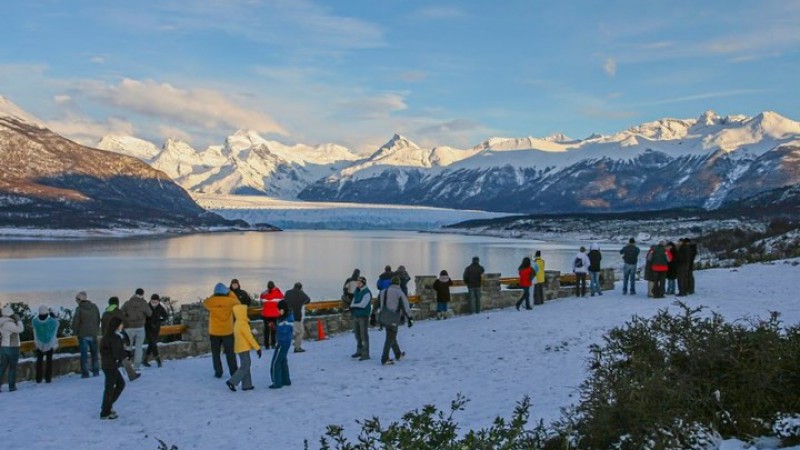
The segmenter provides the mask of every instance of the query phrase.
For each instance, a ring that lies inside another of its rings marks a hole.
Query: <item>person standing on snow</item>
[[[630,238],[628,244],[618,252],[623,256],[624,267],[623,265],[623,295],[627,295],[628,291],[632,295],[636,295],[635,283],[636,273],[640,249],[635,244],[635,238]],[[630,284],[630,291],[627,290]]]
[[[673,258],[671,253],[666,249],[664,240],[662,240],[648,253],[647,258],[651,265],[652,275],[654,279],[653,294],[653,298],[663,298],[665,293],[665,281],[670,262]]]
[[[535,253],[535,257],[533,263],[535,266],[535,270],[536,274],[534,287],[534,305],[540,305],[544,304],[544,285],[546,280],[545,267],[545,261],[541,258],[541,253],[538,249]]]
[[[86,292],[82,291],[76,295],[76,301],[78,305],[73,315],[72,328],[73,335],[77,337],[79,341],[80,357],[80,363],[82,378],[88,378],[90,374],[88,355],[91,351],[91,371],[94,376],[99,376],[100,369],[97,337],[100,324],[100,315],[98,307],[89,300]]]
[[[147,319],[152,315],[152,311],[147,301],[143,299],[144,291],[142,288],[138,288],[133,296],[123,304],[121,309],[125,316],[125,329],[133,349],[133,363],[134,369],[138,371],[143,359],[143,352],[142,347],[146,337],[145,324]]]
[[[149,304],[151,311],[151,316],[146,319],[145,328],[148,345],[144,356],[143,365],[150,368],[149,360],[150,356],[154,356],[158,367],[162,367],[162,361],[159,354],[158,345],[160,330],[162,323],[168,320],[168,313],[161,303],[161,297],[157,294],[152,294]]]
[[[233,314],[235,319],[234,328],[234,349],[239,358],[239,367],[229,380],[225,381],[227,386],[231,391],[236,391],[236,386],[240,384],[243,391],[255,389],[252,383],[251,368],[251,361],[250,350],[255,350],[259,359],[262,355],[261,348],[253,336],[248,317],[247,306],[241,304],[233,307]]]
[[[486,270],[479,263],[479,257],[476,256],[472,258],[472,263],[465,268],[462,278],[468,289],[468,299],[471,314],[476,314],[481,312],[481,294],[482,276]]]
[[[590,245],[590,250],[588,254],[589,264],[588,268],[590,279],[590,296],[603,295],[600,286],[599,278],[600,274],[602,256],[599,244],[594,243]]]
[[[298,353],[306,351],[302,347],[302,341],[305,333],[303,323],[303,306],[310,303],[310,298],[303,290],[302,283],[296,282],[293,288],[286,292],[285,297],[286,304],[293,314],[293,326],[294,352]]]
[[[586,277],[588,272],[588,268],[590,264],[589,258],[586,254],[586,247],[581,246],[574,260],[572,270],[576,277],[576,297],[585,297],[586,293]]]
[[[353,358],[357,358],[361,361],[370,359],[369,340],[368,328],[371,311],[372,294],[367,285],[367,281],[365,277],[359,277],[352,302],[350,308],[354,323],[353,328],[357,346],[356,352],[350,356]]]
[[[450,289],[453,285],[453,282],[446,270],[441,270],[438,278],[434,282],[432,286],[433,290],[436,292],[437,306],[437,320],[447,319],[448,310],[448,304],[451,300]]]
[[[101,320],[101,329],[104,336],[111,325],[110,322],[112,318],[117,317],[124,322],[125,315],[119,308],[119,297],[113,296],[108,299],[108,306],[103,313]],[[138,372],[136,372],[128,355],[129,351],[127,351],[122,361],[122,365],[125,370],[128,377],[129,381],[134,381],[142,375]],[[124,349],[129,349],[130,345],[130,341],[124,329],[120,332],[123,339],[123,345]]]
[[[222,378],[223,372],[220,356],[221,347],[225,354],[229,372],[232,377],[238,368],[234,348],[233,330],[234,326],[233,307],[240,304],[235,295],[222,283],[218,283],[214,289],[214,294],[202,302],[204,306],[209,312],[209,334],[214,374],[215,378]]]
[[[357,283],[360,276],[361,276],[360,269],[356,268],[350,277],[346,279],[343,285],[343,289],[342,300],[344,304],[343,307],[348,308],[352,302],[355,292],[357,288]]]
[[[118,417],[117,413],[113,409],[113,405],[120,396],[125,387],[125,382],[122,376],[119,372],[118,367],[121,362],[125,357],[125,353],[122,334],[123,326],[123,321],[118,317],[112,317],[109,322],[109,326],[104,332],[100,350],[102,357],[102,368],[105,378],[105,382],[100,417],[103,420],[112,420]]]
[[[272,280],[267,283],[267,290],[261,293],[260,298],[262,302],[262,316],[264,323],[264,344],[266,349],[277,347],[276,334],[276,328],[277,320],[280,316],[278,305],[279,301],[284,299],[284,295]]]
[[[400,287],[404,294],[408,297],[408,283],[411,279],[411,278],[404,265],[400,265],[395,273],[395,275],[399,277],[400,281]]]
[[[24,326],[18,315],[16,315],[10,306],[5,306],[0,312],[3,316],[0,316],[0,386],[2,386],[2,381],[6,372],[8,372],[8,383],[10,392],[16,391],[16,374],[20,352],[20,335],[24,330]]]
[[[405,357],[405,352],[401,351],[397,338],[400,321],[403,316],[408,317],[408,326],[412,328],[413,324],[410,312],[410,305],[407,298],[400,288],[400,281],[399,277],[393,277],[391,286],[380,294],[379,299],[379,310],[378,315],[379,319],[386,330],[385,341],[381,358],[381,365],[391,365],[395,362],[389,358],[390,350],[394,352],[396,362]]]
[[[34,339],[36,347],[36,382],[41,384],[43,377],[46,383],[50,383],[52,378],[52,359],[54,350],[58,348],[58,339],[57,334],[59,326],[59,322],[49,308],[43,305],[39,307],[39,315],[33,318],[31,324],[33,329]]]
[[[288,351],[291,345],[294,332],[293,322],[294,318],[292,311],[286,300],[279,301],[279,310],[281,314],[277,324],[277,340],[278,344],[274,351],[271,363],[270,370],[272,384],[268,387],[271,389],[278,389],[284,386],[291,386],[291,381],[288,363]]]
[[[519,277],[519,285],[522,290],[521,296],[515,305],[518,312],[524,300],[525,303],[525,310],[531,310],[532,308],[530,302],[530,289],[535,275],[532,266],[530,257],[524,257],[518,269]]]

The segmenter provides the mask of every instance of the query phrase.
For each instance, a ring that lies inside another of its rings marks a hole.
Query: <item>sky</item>
[[[185,140],[197,147],[220,143],[238,129],[251,129],[283,143],[336,143],[360,152],[374,151],[397,132],[424,146],[471,147],[490,137],[543,137],[557,132],[579,139],[596,132],[608,134],[663,117],[694,118],[711,108],[721,115],[754,115],[768,109],[797,120],[800,116],[800,0],[672,2],[610,1],[553,2],[524,0],[439,2],[406,0],[324,2],[313,0],[143,0],[135,2],[72,0],[41,0],[4,3],[0,31],[0,93],[58,132],[90,145],[108,133],[129,134],[161,144],[166,137]]]

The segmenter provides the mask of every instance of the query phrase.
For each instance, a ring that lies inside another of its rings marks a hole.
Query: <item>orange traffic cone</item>
[[[317,341],[325,340],[326,338],[322,321],[318,319],[317,327],[318,337]]]

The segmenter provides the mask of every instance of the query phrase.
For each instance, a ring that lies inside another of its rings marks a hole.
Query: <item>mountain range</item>
[[[663,119],[638,125],[611,135],[594,134],[584,139],[572,139],[559,133],[545,138],[491,138],[467,150],[443,146],[425,149],[398,134],[366,158],[334,143],[316,146],[299,145],[289,146],[263,138],[253,131],[241,130],[228,137],[224,144],[197,151],[182,141],[167,140],[161,147],[129,136],[106,136],[97,147],[134,156],[164,171],[191,192],[223,194],[259,194],[284,199],[401,204],[520,213],[548,212],[553,213],[634,211],[682,207],[719,208],[722,204],[800,182],[800,123],[769,111],[753,116],[720,116],[709,110],[696,119]]]
[[[44,127],[34,118],[0,96],[0,165],[2,172],[0,179],[0,227],[48,229],[132,228],[187,229],[191,228],[242,225],[206,211],[197,205],[187,192],[164,173],[135,158],[83,146],[61,136]]]

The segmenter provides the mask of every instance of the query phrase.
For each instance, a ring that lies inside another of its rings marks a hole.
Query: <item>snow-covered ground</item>
[[[351,436],[359,429],[354,421],[377,415],[384,421],[396,420],[405,412],[431,403],[445,409],[458,392],[471,399],[466,410],[455,416],[463,427],[487,427],[496,415],[510,416],[516,401],[528,394],[533,400],[532,419],[544,418],[546,423],[559,417],[559,409],[577,401],[577,387],[586,375],[587,346],[599,342],[606,331],[629,320],[632,315],[650,316],[661,308],[670,307],[672,301],[647,299],[644,295],[622,296],[618,288],[596,298],[555,300],[528,312],[506,309],[442,321],[425,321],[400,330],[399,341],[408,358],[393,366],[381,367],[378,359],[384,336],[375,329],[370,332],[372,361],[360,362],[350,359],[356,343],[350,334],[334,336],[326,341],[305,343],[307,353],[288,355],[293,385],[276,391],[268,389],[269,352],[261,359],[254,359],[254,391],[232,393],[213,375],[209,356],[166,362],[163,368],[146,369],[142,378],[128,385],[114,408],[121,417],[114,421],[99,421],[103,377],[84,380],[77,376],[60,377],[51,384],[20,383],[17,393],[0,393],[2,448],[140,449],[157,447],[156,437],[182,449],[252,448],[301,449],[306,438],[314,449],[327,424],[343,424]],[[731,320],[746,316],[768,317],[769,311],[780,311],[785,324],[800,322],[800,307],[794,282],[800,275],[799,261],[790,261],[697,272],[697,294],[686,299],[689,305],[706,305]],[[724,450],[744,450],[746,445],[733,439],[724,443]]]
[[[193,194],[194,198],[201,206],[230,220],[243,220],[251,224],[268,223],[283,229],[341,229],[356,230],[360,229],[397,230],[434,230],[446,225],[468,220],[500,217],[508,214],[401,205],[312,202],[282,200],[263,196],[217,195],[213,194]]]

